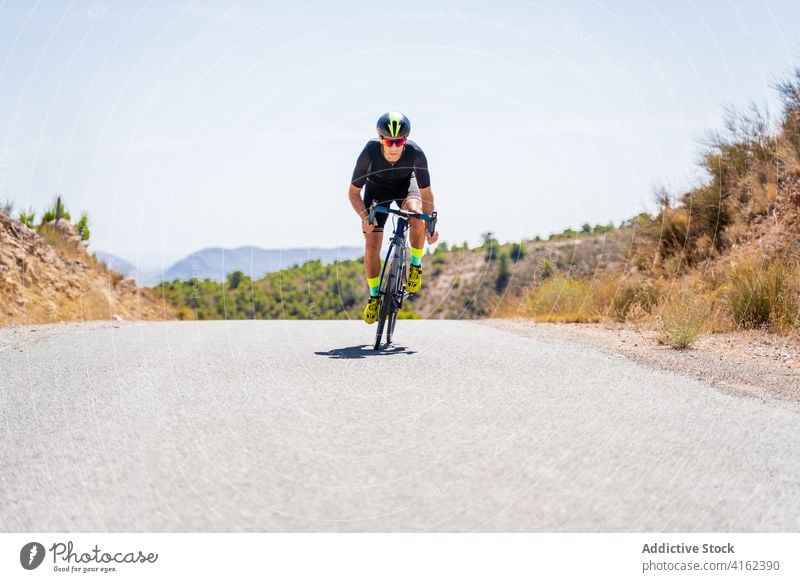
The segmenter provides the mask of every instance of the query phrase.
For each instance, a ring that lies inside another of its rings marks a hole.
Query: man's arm
[[[420,188],[420,192],[422,200],[423,213],[431,215],[435,208],[434,199],[430,186],[425,188]],[[426,227],[426,237],[429,244],[432,244],[438,241],[439,236],[438,229],[431,236]]]
[[[420,192],[422,200],[423,213],[427,214],[431,214],[435,210],[435,206],[432,191],[430,187],[420,188]]]
[[[362,188],[350,183],[348,195],[351,205],[362,221],[368,214],[362,199],[361,198],[361,192]]]

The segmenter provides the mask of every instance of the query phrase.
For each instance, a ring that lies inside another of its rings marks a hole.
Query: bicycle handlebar
[[[428,231],[431,236],[435,233],[435,229],[438,218],[437,217],[437,211],[433,211],[431,215],[394,209],[387,206],[378,205],[374,199],[369,209],[369,224],[372,225],[375,220],[375,216],[376,212],[380,212],[388,214],[395,214],[403,218],[415,218],[423,220],[428,223]]]

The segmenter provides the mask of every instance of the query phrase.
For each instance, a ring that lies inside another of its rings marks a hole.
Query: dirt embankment
[[[64,220],[48,223],[35,232],[16,220],[0,212],[0,325],[47,323],[70,321],[122,319],[173,319],[172,311],[147,290],[139,288],[134,281],[108,269],[89,255],[73,225]]]

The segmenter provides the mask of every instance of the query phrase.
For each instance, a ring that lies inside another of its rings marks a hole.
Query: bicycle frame
[[[387,344],[391,342],[397,315],[401,308],[404,300],[409,294],[405,289],[407,270],[406,264],[407,258],[406,232],[409,226],[409,219],[413,217],[425,220],[428,224],[428,232],[432,235],[435,231],[437,216],[436,211],[430,215],[399,210],[395,210],[387,206],[378,206],[374,200],[370,208],[369,219],[370,224],[374,223],[375,213],[380,212],[398,215],[398,220],[391,238],[381,273],[380,281],[381,305],[374,349],[379,349],[385,323],[388,319],[387,337]]]

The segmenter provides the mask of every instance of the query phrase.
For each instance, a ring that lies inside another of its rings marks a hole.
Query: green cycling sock
[[[411,249],[411,265],[421,267],[421,262],[423,254],[424,248],[416,248],[412,246]]]
[[[370,289],[370,297],[376,297],[379,295],[379,291],[380,277],[376,277],[367,279],[368,285]]]

